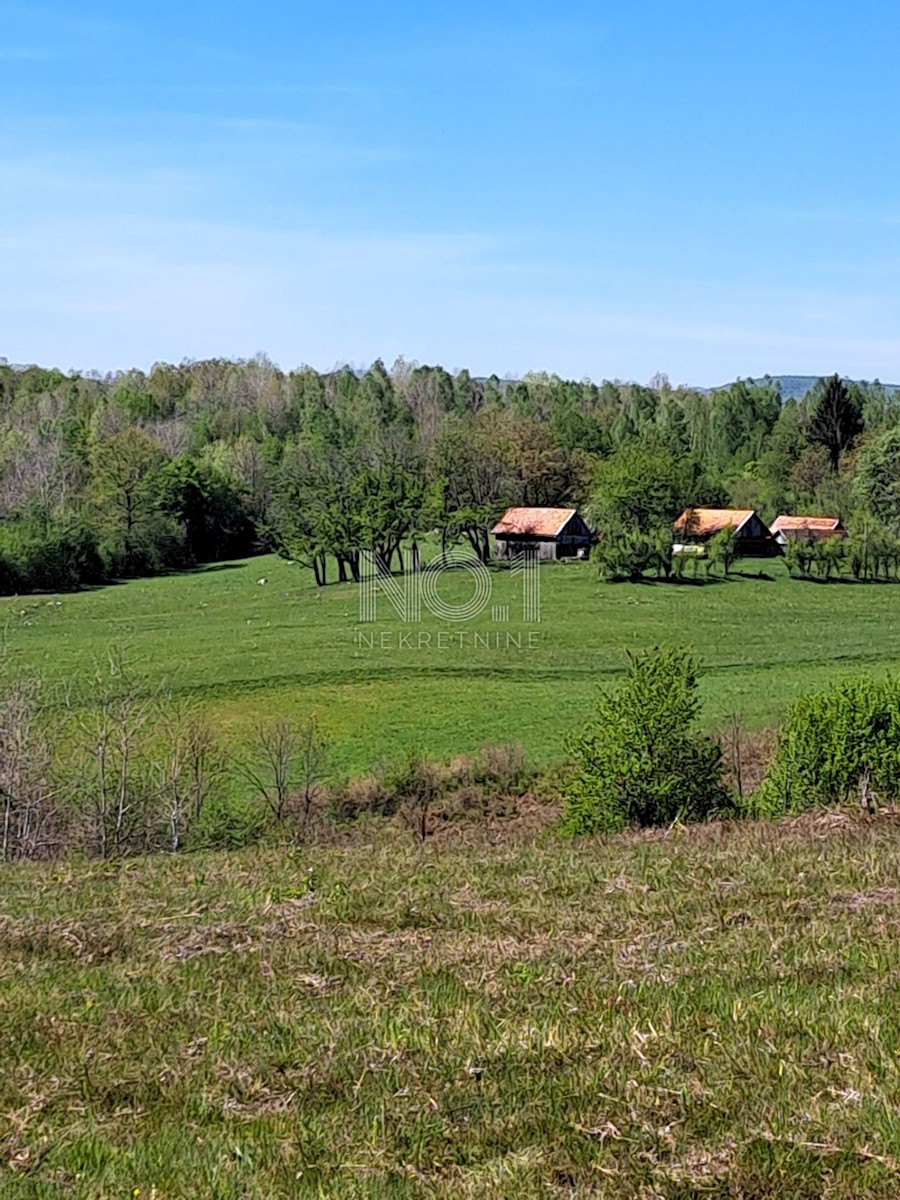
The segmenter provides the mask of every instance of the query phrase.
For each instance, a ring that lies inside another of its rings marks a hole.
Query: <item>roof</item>
[[[739,529],[753,516],[755,509],[725,509],[702,507],[692,507],[684,510],[675,523],[673,528],[676,535],[689,536],[705,536],[712,535],[728,527]]]
[[[818,517],[787,515],[779,515],[770,527],[772,533],[783,532],[806,532],[821,536],[840,532],[844,529],[839,518],[831,517]]]
[[[530,535],[540,537],[556,537],[576,513],[577,509],[571,508],[518,507],[512,507],[507,509],[500,521],[495,525],[492,531],[495,536],[516,535]]]

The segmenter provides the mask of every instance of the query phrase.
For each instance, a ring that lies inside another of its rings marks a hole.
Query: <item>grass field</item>
[[[15,663],[53,688],[88,675],[112,647],[123,649],[135,668],[199,700],[226,735],[242,738],[266,714],[301,716],[314,710],[333,741],[336,770],[361,770],[413,747],[438,758],[473,751],[485,742],[519,741],[539,764],[560,758],[562,736],[589,711],[597,685],[621,672],[624,649],[675,641],[693,646],[708,672],[703,687],[707,722],[714,724],[737,712],[752,729],[774,722],[797,693],[849,673],[900,664],[900,586],[803,583],[789,579],[782,563],[743,564],[754,576],[759,566],[771,579],[740,576],[711,585],[603,585],[591,564],[549,564],[541,570],[541,624],[524,626],[517,582],[505,571],[495,572],[492,601],[510,608],[510,625],[491,623],[491,608],[466,626],[441,624],[425,613],[421,626],[407,627],[383,599],[374,625],[360,626],[354,585],[315,589],[307,572],[271,557],[58,597],[29,597],[0,601],[0,616]],[[441,580],[441,596],[460,602],[472,595],[471,579],[464,576]],[[475,632],[491,639],[489,649],[471,644]],[[462,649],[453,641],[463,628],[471,643]],[[419,634],[432,634],[432,646],[417,646]],[[451,642],[445,649],[436,644],[440,629]],[[399,645],[403,633],[414,637],[411,648]],[[359,641],[360,630],[375,644]]]
[[[577,843],[545,837],[501,844],[434,842],[421,849],[385,829],[358,846],[5,869],[0,934],[0,1194],[7,1200],[274,1200],[281,1197],[626,1197],[894,1199],[900,1192],[900,1007],[900,825],[895,817],[855,818],[829,813],[795,822],[714,826]]]

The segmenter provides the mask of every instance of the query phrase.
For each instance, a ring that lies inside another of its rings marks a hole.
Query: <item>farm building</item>
[[[789,539],[816,541],[832,537],[845,538],[848,532],[839,518],[779,515],[770,527],[771,531],[779,545],[784,547]]]
[[[754,510],[740,509],[724,509],[701,507],[692,507],[684,510],[673,526],[674,542],[673,551],[679,553],[691,547],[702,546],[712,537],[724,529],[731,527],[735,529],[735,542],[737,555],[767,557],[780,554],[781,550],[769,529]]]
[[[540,559],[587,558],[594,539],[592,532],[577,510],[570,508],[513,507],[508,509],[493,529],[496,558],[508,558],[529,549],[535,550]]]

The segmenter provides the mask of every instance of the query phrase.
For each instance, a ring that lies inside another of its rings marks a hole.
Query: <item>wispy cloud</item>
[[[264,348],[286,368],[308,361],[320,368],[400,355],[482,373],[543,367],[571,376],[648,378],[659,368],[681,381],[708,384],[767,371],[818,373],[838,369],[867,377],[895,378],[900,352],[896,306],[885,308],[878,320],[879,298],[860,293],[842,306],[798,289],[761,294],[733,286],[727,295],[684,292],[682,299],[654,297],[642,315],[620,308],[600,275],[590,296],[567,291],[565,276],[529,259],[529,247],[509,236],[470,232],[342,233],[300,224],[279,230],[216,221],[107,218],[22,219],[0,239],[7,285],[0,297],[1,351],[7,358],[103,369],[209,355],[245,356]]]
[[[14,361],[39,360],[102,368],[149,363],[161,357],[250,354],[261,347],[270,349],[285,366],[313,359],[326,367],[341,358],[366,359],[426,343],[425,330],[441,310],[471,303],[479,286],[486,296],[498,245],[479,234],[340,236],[312,229],[276,232],[208,222],[136,221],[81,222],[25,222],[0,241],[8,286],[0,297],[0,327],[5,332],[1,352]],[[109,346],[115,346],[115,362],[109,359]]]
[[[14,3],[4,0],[0,5],[0,20],[17,23],[24,28],[29,28],[52,36],[56,39],[63,37],[103,37],[125,35],[135,32],[136,25],[120,18],[97,17],[83,12],[73,11],[73,5],[45,5],[38,3]]]

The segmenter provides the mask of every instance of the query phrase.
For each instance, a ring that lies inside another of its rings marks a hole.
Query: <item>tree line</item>
[[[883,538],[900,536],[900,399],[881,385],[823,378],[803,400],[783,400],[774,381],[740,381],[714,392],[672,386],[662,377],[651,387],[617,381],[566,380],[537,371],[518,379],[476,378],[399,359],[389,370],[378,360],[368,370],[282,371],[261,354],[251,360],[187,362],[99,376],[0,364],[0,591],[61,590],[273,549],[311,568],[318,584],[358,577],[361,550],[375,550],[392,569],[416,568],[421,538],[437,534],[444,548],[460,543],[487,560],[490,527],[508,504],[582,507],[603,535],[613,577],[668,565],[666,542],[673,518],[688,504],[727,504],[758,509],[766,520],[783,511],[840,516]]]

